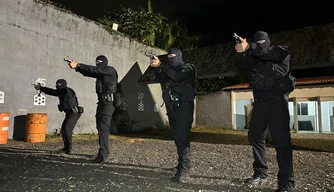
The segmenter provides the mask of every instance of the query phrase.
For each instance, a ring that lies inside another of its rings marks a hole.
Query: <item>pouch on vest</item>
[[[179,88],[177,87],[173,87],[175,88],[169,89],[169,91],[170,103],[171,106],[175,108],[180,106],[181,98],[181,92]]]
[[[79,113],[81,114],[84,113],[84,108],[82,106],[78,106],[77,108]]]
[[[291,64],[289,64],[289,69],[286,75],[278,80],[278,86],[281,91],[285,94],[286,93],[290,93],[295,89],[296,83],[296,78],[293,76],[291,76]]]
[[[162,92],[162,96],[164,103],[169,103],[170,102],[169,89],[163,89]]]
[[[114,99],[113,103],[114,107],[120,107],[122,104],[122,97],[120,93],[119,92],[112,94],[114,95]]]
[[[292,92],[295,88],[296,82],[296,78],[290,75],[289,75],[287,76],[286,76],[280,79],[279,88],[280,90],[281,88],[282,93],[288,93]]]

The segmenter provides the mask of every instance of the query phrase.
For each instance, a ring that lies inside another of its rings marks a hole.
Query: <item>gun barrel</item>
[[[145,52],[145,56],[149,57],[153,57],[154,55],[154,54],[147,52]]]
[[[239,36],[235,33],[233,33],[233,37],[237,43],[240,43],[240,38],[239,40],[240,36]]]
[[[70,62],[70,60],[65,58],[64,57],[64,61],[69,62]]]

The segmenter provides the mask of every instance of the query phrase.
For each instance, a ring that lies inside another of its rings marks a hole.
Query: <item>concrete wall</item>
[[[196,125],[201,126],[216,127],[231,128],[232,126],[232,121],[231,123],[232,118],[231,116],[232,112],[231,105],[231,99],[230,92],[225,92],[222,91],[213,93],[205,94],[201,94],[197,96],[196,103],[197,104],[196,109]]]
[[[149,63],[149,59],[143,55],[146,50],[158,54],[165,54],[165,51],[154,49],[139,43],[119,33],[111,35],[101,27],[93,22],[74,15],[65,13],[52,7],[43,5],[31,0],[0,0],[0,8],[0,91],[4,93],[4,103],[0,102],[0,112],[10,112],[9,139],[13,136],[15,127],[17,134],[24,133],[24,118],[27,113],[48,113],[47,134],[60,127],[65,114],[57,111],[58,98],[46,96],[46,106],[37,106],[33,104],[34,97],[37,93],[30,84],[40,78],[44,79],[46,86],[54,87],[57,78],[63,78],[68,81],[68,85],[76,91],[80,105],[84,106],[85,112],[79,120],[75,129],[75,133],[87,133],[96,132],[95,123],[95,112],[97,98],[95,92],[95,79],[84,77],[68,67],[63,58],[67,56],[79,62],[94,65],[96,56],[102,54],[106,55],[109,60],[109,64],[115,67],[118,72],[126,104],[126,111],[117,111],[121,116],[115,117],[120,120],[129,122],[133,125],[128,129],[139,129],[149,126],[156,126],[166,122],[165,108],[160,108],[158,112],[154,112],[154,104],[162,104],[160,85],[139,85],[137,81],[147,68]],[[143,96],[144,111],[138,111],[139,96]]]

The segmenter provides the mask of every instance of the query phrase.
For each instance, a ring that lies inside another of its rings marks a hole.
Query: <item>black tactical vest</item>
[[[105,95],[113,93],[116,93],[117,89],[117,77],[112,76],[108,75],[104,75],[102,74],[98,76],[96,80],[96,93],[99,95]],[[108,67],[110,67],[109,65]]]
[[[190,77],[184,80],[185,81],[177,82],[169,81],[165,83],[167,85],[166,86],[163,90],[163,98],[166,103],[170,101],[171,97],[179,97],[181,102],[189,102],[194,100],[196,95],[196,72],[195,67],[191,64],[184,64],[179,67],[186,68],[191,68],[191,69],[194,73],[194,77]]]
[[[73,94],[73,96],[71,97],[69,97],[69,94],[67,94],[59,96],[59,102],[60,102],[59,106],[62,110],[66,112],[67,111],[71,110],[73,108],[78,106],[79,104],[77,99],[76,94],[74,90],[70,88],[66,88],[67,92],[67,93],[71,91]]]
[[[291,76],[290,59],[290,55],[288,55],[284,61],[280,63],[275,63],[275,62],[256,59],[256,61],[252,67],[252,77],[250,85],[252,87],[254,94],[254,98],[262,98],[279,97],[286,93],[292,92],[294,88],[293,81],[295,81],[294,77]],[[277,46],[285,51],[284,47]]]

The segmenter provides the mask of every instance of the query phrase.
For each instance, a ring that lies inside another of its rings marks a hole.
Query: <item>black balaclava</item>
[[[56,82],[56,86],[57,90],[63,89],[67,87],[67,83],[65,79],[58,79]],[[58,85],[59,84],[61,85]]]
[[[180,49],[176,48],[170,48],[168,52],[168,54],[174,54],[177,56],[169,58],[168,59],[168,65],[172,66],[174,67],[182,64],[183,62],[182,57],[182,53]]]
[[[101,60],[102,62],[97,64],[97,66],[107,66],[108,64],[108,60],[104,55],[100,55],[95,59],[97,60]]]
[[[259,31],[255,33],[252,40],[252,43],[256,43],[261,40],[265,40],[265,42],[261,44],[260,45],[264,47],[268,47],[272,44],[271,43],[270,39],[267,33],[263,31]]]

